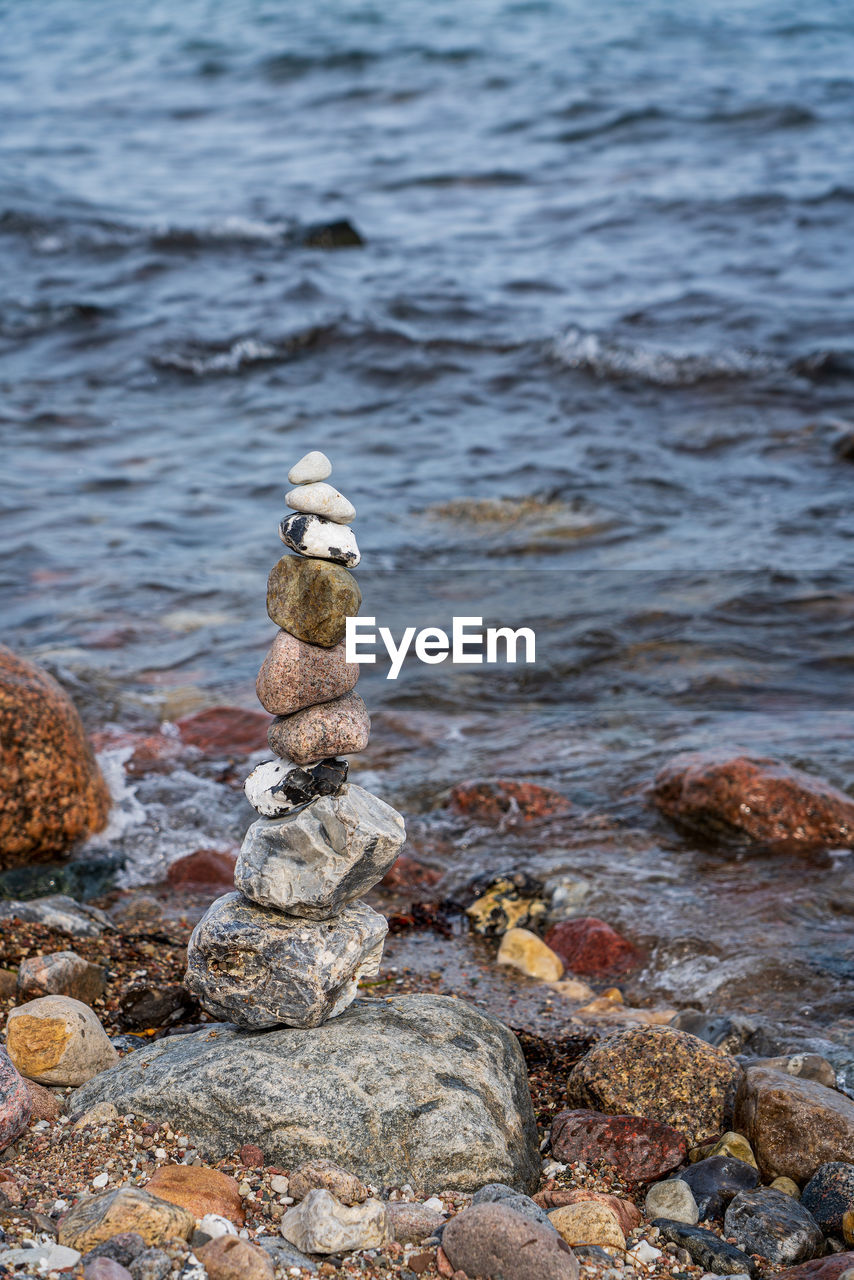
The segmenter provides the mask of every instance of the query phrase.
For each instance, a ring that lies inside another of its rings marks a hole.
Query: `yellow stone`
[[[562,977],[564,970],[562,960],[535,933],[522,928],[512,928],[505,933],[497,957],[498,963],[511,966],[533,978],[546,982],[555,982]]]
[[[124,1185],[111,1191],[79,1201],[62,1217],[58,1227],[58,1242],[85,1253],[117,1234],[128,1232],[137,1232],[149,1247],[158,1246],[171,1239],[189,1240],[196,1223],[195,1215],[184,1208],[161,1199],[141,1188]]]
[[[25,1076],[35,1079],[54,1069],[62,1058],[72,1034],[64,1019],[46,1019],[21,1013],[9,1022],[7,1037],[7,1049],[18,1070]]]
[[[757,1168],[757,1163],[751,1147],[747,1139],[743,1135],[733,1131],[729,1131],[716,1141],[704,1143],[692,1149],[689,1153],[689,1158],[692,1163],[714,1156],[721,1155],[731,1156],[751,1165]]]
[[[770,1184],[771,1189],[775,1189],[788,1195],[795,1199],[800,1199],[800,1190],[797,1184],[790,1178],[785,1176],[781,1176],[774,1179]]]
[[[613,1002],[622,1004],[624,1001],[623,995],[619,988],[615,987],[610,987],[601,993],[602,998],[606,999]]]
[[[619,1255],[626,1249],[625,1237],[615,1213],[604,1203],[593,1201],[585,1201],[560,1207],[549,1212],[548,1217],[564,1240],[571,1246],[599,1246],[608,1250],[613,1250]]]
[[[546,913],[546,901],[522,896],[516,886],[506,879],[500,879],[465,910],[476,933],[497,935],[518,926],[523,922],[529,922]]]
[[[854,1210],[847,1210],[843,1216],[842,1225],[844,1243],[854,1246]]]
[[[59,995],[47,995],[30,1001],[11,1010],[7,1019],[6,1048],[13,1063],[22,1076],[43,1085],[78,1086],[118,1062],[118,1055],[94,1011],[90,1007],[71,997]]]
[[[572,1019],[582,1023],[602,1023],[620,1025],[628,1024],[669,1025],[677,1011],[673,1009],[653,1009],[639,1008],[625,1005],[605,996],[599,996],[572,1014]]]
[[[570,977],[565,977],[558,981],[549,984],[552,991],[570,1001],[589,1001],[595,998],[595,993],[589,985],[581,980]]]

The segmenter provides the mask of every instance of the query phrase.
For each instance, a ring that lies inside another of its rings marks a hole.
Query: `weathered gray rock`
[[[279,528],[280,539],[288,547],[303,556],[328,560],[353,569],[360,563],[360,554],[354,533],[348,526],[317,515],[296,512],[281,521]]]
[[[651,1224],[658,1228],[662,1239],[685,1249],[695,1264],[714,1274],[754,1277],[758,1275],[758,1268],[751,1258],[741,1250],[723,1240],[714,1231],[664,1218],[657,1218]]]
[[[431,1236],[443,1226],[445,1220],[442,1214],[419,1203],[398,1201],[386,1203],[386,1208],[394,1239],[402,1243],[418,1243]]]
[[[545,1209],[541,1208],[531,1197],[518,1192],[505,1184],[491,1183],[479,1189],[472,1198],[472,1205],[484,1203],[501,1203],[527,1219],[552,1230],[556,1230]]]
[[[114,930],[115,926],[105,912],[92,906],[79,903],[66,895],[56,894],[26,901],[8,900],[0,902],[0,920],[16,918],[26,922],[42,924],[50,928],[60,930],[80,938],[95,938],[106,930]]]
[[[535,1190],[539,1176],[538,1142],[524,1062],[517,1040],[508,1029],[462,1000],[430,995],[412,995],[380,1000],[360,1000],[337,1018],[311,1030],[280,1028],[260,1035],[220,1026],[194,1034],[166,1038],[140,1049],[75,1093],[69,1104],[70,1113],[84,1112],[102,1101],[182,1129],[204,1157],[218,1159],[249,1141],[257,1143],[268,1163],[291,1169],[322,1156],[376,1185],[473,1191],[491,1181],[505,1182],[523,1191]]]
[[[209,1013],[253,1031],[274,1026],[314,1027],[342,1012],[355,998],[359,978],[378,973],[387,926],[385,919],[362,901],[351,903],[333,918],[315,921],[287,915],[251,902],[237,891],[218,898],[193,930],[188,947],[188,968],[184,983]]]
[[[724,1218],[724,1229],[727,1235],[735,1238],[738,1246],[751,1255],[757,1254],[778,1266],[791,1266],[818,1256],[825,1246],[822,1232],[809,1211],[798,1201],[781,1191],[761,1187],[753,1190],[739,1192],[730,1203]]]
[[[355,784],[346,784],[337,796],[323,797],[294,812],[275,819],[262,818],[251,825],[245,837],[235,869],[235,886],[254,902],[309,919],[325,919],[341,911],[345,905],[378,883],[391,867],[406,839],[403,819],[392,807]]]
[[[352,1206],[344,1205],[327,1191],[319,1188],[309,1192],[303,1201],[289,1210],[283,1217],[280,1228],[282,1236],[304,1253],[319,1254],[345,1253],[358,1249],[377,1248],[393,1239],[390,1223],[385,1206],[381,1201],[371,1198]]]
[[[647,1192],[644,1204],[644,1214],[649,1219],[660,1217],[693,1225],[699,1221],[699,1209],[691,1189],[686,1182],[676,1178],[654,1184]]]
[[[844,1217],[854,1213],[854,1162],[835,1161],[821,1165],[803,1189],[802,1202],[825,1233],[842,1237],[844,1232]]]
[[[360,1180],[328,1159],[320,1159],[307,1162],[292,1174],[289,1181],[288,1193],[296,1203],[302,1200],[313,1190],[322,1189],[327,1191],[343,1204],[350,1205],[362,1202],[368,1198],[368,1190]]]
[[[106,987],[106,972],[101,966],[88,962],[72,950],[25,958],[18,969],[17,992],[19,999],[27,1000],[50,994],[67,995],[86,1004],[90,1004],[105,993]]]

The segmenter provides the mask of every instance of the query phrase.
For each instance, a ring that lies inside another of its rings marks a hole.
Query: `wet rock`
[[[220,706],[206,709],[179,719],[177,725],[181,740],[187,745],[197,747],[206,757],[217,758],[242,757],[264,749],[269,718],[262,713],[233,707]]]
[[[56,894],[24,902],[15,900],[0,902],[0,920],[16,918],[24,922],[35,923],[82,938],[96,938],[105,930],[112,930],[114,925],[106,913],[97,908],[77,902],[63,895]]]
[[[311,764],[330,756],[355,754],[366,749],[370,735],[370,719],[365,704],[357,693],[349,693],[343,697],[316,707],[309,707],[290,716],[276,718],[268,730],[268,744],[274,752],[299,764]]]
[[[119,1263],[110,1258],[104,1257],[98,1257],[93,1259],[84,1266],[83,1273],[84,1280],[133,1280],[130,1271]]]
[[[462,782],[452,788],[449,799],[450,807],[463,817],[490,825],[505,825],[542,819],[567,813],[571,808],[571,802],[557,791],[532,783],[499,778],[495,779]]]
[[[622,1029],[593,1047],[574,1067],[569,1078],[567,1092],[570,1105],[615,1115],[635,1115],[657,1120],[685,1134],[691,1144],[726,1130],[731,1119],[734,1095],[744,1072],[736,1061],[693,1036],[666,1026],[641,1026]]]
[[[326,919],[341,911],[346,905],[378,883],[394,861],[407,838],[402,816],[379,798],[353,784],[345,784],[338,795],[319,798],[306,807],[276,819],[261,818],[250,826],[242,846],[235,871],[235,886],[256,903],[310,919]]]
[[[422,895],[424,890],[432,888],[443,878],[441,872],[420,862],[404,853],[399,856],[382,880],[383,887],[398,893],[410,895]]]
[[[226,851],[211,849],[200,849],[178,859],[169,866],[166,876],[167,883],[174,888],[201,890],[208,889],[221,892],[230,888],[233,883],[234,868],[236,863],[236,855]]]
[[[120,999],[118,1017],[121,1026],[126,1029],[147,1029],[169,1025],[182,1020],[198,1006],[192,996],[182,984],[172,983],[161,985],[142,983],[128,988]]]
[[[534,1202],[548,1210],[581,1202],[595,1201],[604,1204],[612,1210],[617,1218],[621,1229],[626,1237],[642,1223],[642,1217],[639,1210],[631,1201],[608,1193],[589,1190],[585,1188],[557,1188],[537,1193],[534,1197]]]
[[[663,1239],[686,1250],[695,1264],[714,1274],[745,1275],[755,1277],[759,1274],[756,1265],[746,1253],[725,1241],[708,1229],[660,1218],[654,1220],[652,1225],[658,1228]]]
[[[543,916],[546,910],[546,904],[542,894],[542,883],[524,873],[520,872],[493,877],[488,875],[477,877],[468,888],[476,895],[466,910],[466,914],[474,931],[485,936],[500,937],[510,929],[530,926]]]
[[[378,973],[387,926],[385,919],[363,902],[352,902],[333,918],[317,921],[288,915],[257,905],[236,892],[217,898],[194,929],[189,942],[186,986],[208,1012],[240,1027],[256,1030],[272,1026],[313,1027],[341,1013],[354,1000],[359,979]]]
[[[365,242],[362,236],[348,219],[339,219],[331,222],[314,224],[303,229],[301,233],[301,242],[304,247],[316,248],[325,250],[360,247],[364,246]]]
[[[686,1158],[687,1144],[683,1135],[660,1121],[628,1115],[605,1115],[589,1110],[564,1110],[554,1117],[551,1130],[551,1150],[555,1158],[566,1163],[605,1161],[614,1167],[626,1181],[643,1183],[658,1179],[680,1166]]]
[[[547,1212],[530,1197],[519,1192],[513,1188],[501,1183],[491,1183],[478,1190],[472,1198],[472,1204],[489,1203],[501,1203],[530,1220],[546,1227],[553,1227]]]
[[[171,1274],[171,1255],[163,1249],[152,1247],[143,1250],[130,1265],[129,1270],[133,1280],[164,1280]]]
[[[464,1210],[448,1222],[442,1234],[442,1248],[452,1267],[470,1276],[482,1277],[486,1280],[541,1280],[545,1275],[551,1280],[577,1280],[579,1273],[578,1263],[572,1251],[556,1230],[531,1221],[501,1203],[482,1203]]]
[[[386,1209],[394,1239],[401,1243],[418,1243],[430,1237],[443,1226],[445,1220],[443,1215],[418,1203],[399,1201],[386,1204]]]
[[[836,1072],[830,1061],[818,1054],[800,1053],[781,1057],[767,1058],[754,1064],[816,1082],[830,1089],[836,1089]]]
[[[330,561],[354,569],[360,562],[360,554],[354,533],[347,525],[315,515],[298,512],[280,521],[279,535],[282,542],[298,554]]]
[[[559,957],[535,934],[523,928],[513,928],[504,933],[497,957],[497,963],[515,968],[530,977],[545,982],[555,982],[563,976],[563,965]]]
[[[346,662],[344,642],[328,648],[306,643],[288,632],[280,629],[273,641],[256,680],[256,694],[263,707],[273,715],[288,716],[307,707],[332,701],[350,692],[359,678],[360,664]]]
[[[642,952],[605,922],[592,917],[562,921],[552,927],[545,936],[546,942],[560,957],[567,970],[575,974],[596,977],[624,974],[637,967],[644,959]]]
[[[309,1192],[303,1201],[289,1210],[283,1217],[280,1228],[282,1236],[303,1252],[318,1254],[348,1253],[354,1250],[375,1248],[389,1242],[393,1237],[385,1205],[381,1201],[371,1198],[352,1206],[342,1204],[326,1190],[316,1189]]]
[[[757,1254],[776,1265],[791,1265],[814,1258],[825,1247],[822,1232],[812,1216],[803,1205],[784,1193],[767,1188],[758,1188],[753,1190],[739,1192],[731,1202],[725,1214],[724,1229],[727,1235],[735,1238],[739,1247],[749,1254]]]
[[[202,1157],[219,1159],[252,1137],[268,1162],[292,1170],[309,1159],[328,1158],[379,1186],[411,1186],[473,1191],[490,1181],[502,1181],[528,1191],[539,1179],[538,1143],[525,1066],[517,1040],[506,1028],[463,1001],[422,994],[359,1002],[331,1021],[311,1030],[277,1029],[260,1036],[225,1027],[160,1040],[136,1052],[74,1094],[69,1107],[74,1114],[104,1101],[190,1133]]]
[[[243,1226],[245,1216],[237,1181],[221,1171],[201,1165],[169,1165],[158,1167],[147,1184],[147,1190],[161,1199],[187,1209],[197,1220],[207,1215],[218,1215],[239,1226]]]
[[[0,895],[6,898],[24,901],[60,894],[78,901],[85,901],[103,895],[114,886],[127,861],[126,854],[119,850],[97,855],[91,852],[84,861],[31,863],[9,868],[0,873]]]
[[[29,1002],[11,1010],[7,1022],[7,1048],[9,1056],[21,1074],[41,1084],[56,1085],[80,1085],[115,1063],[119,1057],[95,1013],[81,1002],[64,996],[50,995]]]
[[[66,852],[75,841],[105,826],[110,804],[109,792],[94,758],[93,751],[74,705],[59,684],[42,669],[0,645],[0,865],[7,867],[23,861],[42,861]]]
[[[648,1219],[663,1218],[693,1225],[698,1222],[700,1215],[698,1204],[689,1185],[678,1177],[673,1179],[657,1183],[650,1187],[646,1195],[644,1205],[644,1214]]]
[[[762,1067],[753,1067],[746,1072],[736,1100],[735,1119],[737,1128],[747,1136],[755,1153],[760,1171],[766,1180],[779,1176],[786,1176],[801,1184],[810,1179],[821,1164],[847,1160],[854,1148],[854,1103],[844,1095],[814,1082]]]
[[[604,1203],[593,1201],[581,1201],[552,1210],[548,1215],[552,1225],[568,1245],[598,1246],[606,1250],[612,1249],[621,1254],[625,1249],[626,1241],[615,1213]]]
[[[755,1188],[759,1181],[759,1175],[755,1166],[732,1156],[716,1155],[695,1163],[680,1172],[679,1178],[690,1187],[699,1209],[699,1218],[703,1220],[721,1217],[727,1205],[738,1192]],[[658,1216],[676,1217],[665,1213]]]
[[[276,564],[269,575],[267,594],[267,613],[276,625],[308,643],[330,648],[345,638],[346,617],[357,615],[361,604],[361,593],[355,579],[345,568],[328,562],[284,555]]]
[[[652,795],[659,810],[673,821],[709,837],[766,843],[793,841],[833,847],[854,847],[854,801],[842,792],[810,774],[765,757],[731,756],[724,752],[679,754],[657,774]]]
[[[112,1260],[127,1268],[146,1246],[142,1236],[136,1232],[119,1232],[89,1250],[82,1259],[84,1267],[97,1258],[104,1258]]]
[[[91,1250],[119,1234],[132,1233],[139,1235],[147,1247],[155,1247],[174,1238],[189,1240],[195,1225],[195,1218],[187,1210],[167,1202],[138,1187],[123,1186],[80,1201],[67,1211],[59,1223],[58,1236],[60,1243],[84,1252]]]
[[[757,1167],[755,1157],[750,1144],[744,1136],[733,1131],[728,1131],[718,1140],[703,1144],[689,1151],[689,1157],[693,1163],[717,1156],[731,1156],[738,1160]]]
[[[841,1237],[843,1233],[843,1221],[845,1214],[854,1212],[854,1163],[836,1161],[821,1164],[803,1190],[801,1200],[803,1205],[811,1214],[825,1234]]]
[[[317,1159],[304,1164],[290,1176],[288,1192],[295,1202],[300,1202],[313,1190],[322,1189],[327,1191],[343,1204],[350,1205],[361,1203],[368,1198],[368,1191],[364,1184],[353,1174],[346,1171],[329,1159]]]
[[[273,1262],[267,1252],[246,1240],[230,1235],[224,1235],[207,1243],[197,1251],[197,1257],[204,1267],[209,1280],[274,1280],[275,1270]]]
[[[321,517],[342,525],[348,525],[355,517],[356,511],[353,505],[333,486],[326,482],[312,482],[295,487],[285,494],[285,503],[297,512]]]
[[[308,484],[326,480],[332,471],[332,465],[329,459],[322,451],[314,450],[304,454],[288,473],[288,481],[293,485]]]
[[[33,1110],[33,1102],[27,1086],[4,1048],[0,1047],[0,1151],[4,1150],[19,1137],[27,1129]]]
[[[751,1019],[737,1015],[710,1015],[698,1010],[679,1010],[671,1023],[673,1027],[686,1031],[732,1055],[749,1050],[754,1053],[766,1053],[773,1046],[765,1030]]]

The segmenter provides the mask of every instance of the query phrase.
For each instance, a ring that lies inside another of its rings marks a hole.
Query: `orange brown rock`
[[[210,1213],[225,1217],[239,1227],[244,1226],[245,1216],[238,1185],[235,1179],[226,1174],[207,1166],[177,1165],[165,1165],[156,1169],[146,1188],[151,1194],[188,1210],[198,1219]]]

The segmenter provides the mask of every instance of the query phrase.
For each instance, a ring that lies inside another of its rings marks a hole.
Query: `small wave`
[[[235,374],[247,367],[274,362],[282,358],[282,353],[274,346],[249,338],[236,339],[228,348],[205,351],[195,347],[158,354],[152,357],[152,364],[161,369],[170,369],[198,377]]]
[[[731,380],[765,375],[780,371],[784,366],[777,360],[749,350],[733,350],[707,354],[659,350],[637,344],[626,344],[601,338],[597,334],[574,328],[552,344],[552,356],[565,367],[584,371],[602,379],[615,381],[636,380],[659,386],[687,386],[706,381]]]

